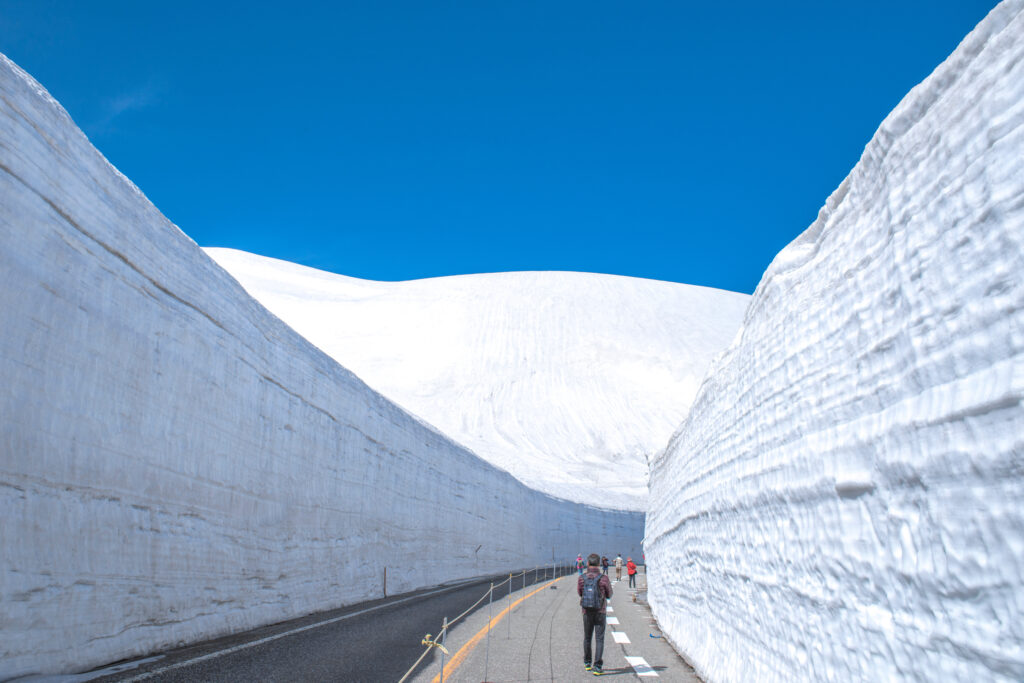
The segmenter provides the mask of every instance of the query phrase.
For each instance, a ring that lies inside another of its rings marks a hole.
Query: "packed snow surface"
[[[567,272],[523,272],[457,276],[401,282],[376,282],[342,276],[235,250],[207,248],[207,252],[267,308],[378,391],[532,487],[568,499],[624,509],[644,510],[647,502],[648,458],[663,449],[687,410],[712,358],[728,345],[738,328],[750,296],[708,288],[620,276]]]
[[[653,467],[646,539],[651,605],[666,633],[709,681],[1024,681],[1024,89],[1024,1],[999,4],[934,73],[906,97],[880,127],[859,162],[807,231],[777,256],[756,291],[739,336],[706,377],[687,419]]]
[[[638,551],[643,515],[573,503],[536,492],[388,401],[261,306],[160,213],[91,146],[60,106],[30,77],[0,55],[0,482],[0,678],[72,671],[383,595],[384,567],[389,595],[465,577],[540,565],[590,548],[599,552]]]

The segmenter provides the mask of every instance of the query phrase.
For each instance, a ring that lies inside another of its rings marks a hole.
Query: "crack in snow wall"
[[[830,199],[814,225],[778,255],[757,289],[738,338],[709,371],[688,418],[653,465],[646,537],[651,606],[667,635],[708,681],[887,680],[1024,680],[1024,159],[1024,2],[999,4],[932,75],[909,94],[883,123],[856,167]]]
[[[638,551],[644,516],[561,501],[528,488],[388,402],[260,306],[162,215],[92,147],[59,105],[23,71],[0,56],[0,414],[4,423],[0,439],[0,679],[34,673],[69,672],[382,595],[383,568],[387,565],[389,594],[468,577],[541,564],[582,551]]]

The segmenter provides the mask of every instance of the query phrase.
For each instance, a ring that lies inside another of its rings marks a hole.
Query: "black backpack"
[[[601,574],[592,574],[588,573],[584,578],[581,602],[581,606],[586,609],[598,609],[602,606],[603,596],[599,584]]]

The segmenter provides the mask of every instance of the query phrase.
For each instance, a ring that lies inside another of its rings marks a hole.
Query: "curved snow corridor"
[[[935,72],[904,99],[878,130],[859,162],[806,232],[779,254],[759,284],[737,341],[712,367],[684,424],[653,469],[646,541],[651,603],[666,632],[709,681],[1024,680],[1024,178],[1024,2],[1016,0],[999,5]]]
[[[566,502],[528,488],[383,398],[259,305],[151,204],[93,148],[59,105],[30,77],[0,55],[0,379],[0,416],[0,511],[3,561],[0,583],[0,678],[71,671],[382,595],[383,568],[387,565],[389,594],[464,577],[541,564],[590,546],[639,551],[643,515]]]
[[[0,411],[5,425],[0,435],[0,678],[71,671],[382,595],[383,567],[388,566],[388,593],[551,561],[551,555],[599,547],[639,553],[643,514],[591,507],[539,493],[383,397],[256,302],[104,159],[39,84],[0,55]],[[776,257],[750,303],[740,333],[703,379],[688,416],[652,466],[646,536],[651,604],[666,634],[709,681],[876,680],[1024,680],[1024,98],[1024,0],[1009,0],[998,6],[939,68],[898,105],[810,228]],[[464,424],[441,427],[481,451],[504,433],[535,458],[563,439],[575,453],[625,454],[638,465],[652,445],[616,426],[616,442],[588,427],[573,435],[543,426],[537,435],[479,414],[479,392]],[[660,401],[688,407],[686,366],[659,373],[651,359],[676,340],[664,340],[657,353],[625,366],[651,371]],[[641,487],[631,474],[616,487],[594,480],[610,501],[632,508]],[[444,371],[420,399],[447,401],[463,390]],[[664,421],[646,406],[628,419],[658,431]],[[605,396],[587,410],[594,416],[617,406]],[[527,362],[501,387],[530,379]]]

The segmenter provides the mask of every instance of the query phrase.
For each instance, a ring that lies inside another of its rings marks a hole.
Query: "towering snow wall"
[[[1024,1],[1000,4],[928,79],[912,91],[883,123],[859,162],[806,232],[778,255],[757,288],[738,338],[708,373],[688,418],[653,467],[646,538],[651,604],[666,633],[709,681],[1024,680],[1024,117]]]
[[[390,594],[464,577],[538,564],[583,550],[639,548],[643,516],[570,503],[531,490],[382,398],[250,298],[235,281],[167,220],[90,145],[59,105],[15,65],[0,56],[0,535],[0,679],[35,672],[66,672],[381,595],[384,566]]]

